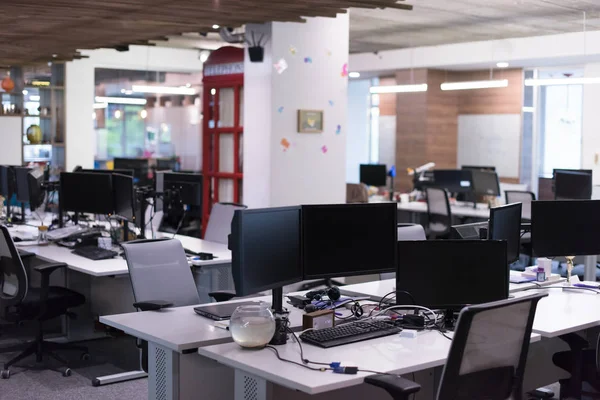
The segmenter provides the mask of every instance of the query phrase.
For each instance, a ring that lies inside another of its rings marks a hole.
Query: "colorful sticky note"
[[[278,73],[278,74],[282,74],[288,67],[288,65],[285,59],[283,58],[281,58],[275,65],[274,63],[274,67]]]
[[[312,63],[312,58],[310,57],[305,57],[304,60],[305,63]]]
[[[283,148],[284,153],[290,146],[290,142],[285,138],[283,138],[280,143]]]
[[[347,77],[348,75],[348,64],[346,63],[344,64],[343,65],[341,75],[343,77]]]
[[[332,100],[330,100],[328,101],[330,106],[334,106],[334,101]]]
[[[336,133],[338,136],[341,132],[341,125],[338,124],[336,129]]]
[[[281,113],[284,111],[284,107],[282,106],[281,105],[278,109],[278,112]]]
[[[290,46],[289,49],[290,54],[292,55],[296,55],[297,51],[297,50],[294,46]]]
[[[323,154],[326,154],[328,150],[327,146],[325,145],[321,147],[321,150]]]

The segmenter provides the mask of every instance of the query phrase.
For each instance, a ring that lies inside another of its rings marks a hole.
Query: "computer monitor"
[[[494,172],[478,169],[470,170],[472,175],[472,188],[473,192],[477,195],[490,196],[494,196],[496,197],[500,195],[500,191],[498,175]]]
[[[305,279],[317,279],[394,272],[396,268],[397,214],[397,207],[395,203],[366,204],[312,205],[302,206],[302,225],[303,259]]]
[[[592,179],[593,177],[591,172],[584,171],[554,170],[554,184],[555,200],[590,200],[592,195]]]
[[[162,204],[162,209],[164,213],[160,228],[161,231],[170,232],[176,232],[189,236],[200,237],[202,229],[202,188],[203,176],[199,174],[175,173],[168,173],[157,173],[156,180],[156,185],[157,191],[166,193],[163,199],[158,201],[156,210],[160,211],[159,205]]]
[[[156,159],[156,170],[159,171],[178,171],[179,167],[179,165],[177,159],[169,158],[167,159]]]
[[[170,190],[178,193],[179,198],[183,204],[201,207],[202,203],[202,188],[203,176],[200,174],[176,173],[164,173],[163,178],[163,190]]]
[[[80,173],[66,173],[62,172],[60,176],[59,204],[62,211],[99,214],[108,215],[113,213],[114,206],[112,186],[112,174]]]
[[[266,290],[274,289],[273,308],[278,311],[283,307],[281,288],[286,285],[298,282],[303,279],[303,274],[301,258],[301,207],[291,207],[235,210],[231,226],[231,234],[229,238],[229,247],[232,252],[232,272],[237,296],[244,296],[254,294]]]
[[[447,170],[437,169],[433,171],[433,182],[426,184],[426,186],[446,189],[451,193],[466,193],[472,191],[472,170]]]
[[[12,166],[0,165],[0,195],[8,199],[8,197],[12,195],[14,191],[14,171]]]
[[[129,221],[133,221],[135,213],[135,199],[133,177],[114,173],[116,174],[112,174],[112,184],[114,204],[114,214]]]
[[[466,170],[482,170],[491,172],[495,172],[496,171],[496,167],[494,166],[476,166],[468,165],[465,165],[461,166],[461,169]]]
[[[13,167],[15,176],[16,196],[16,200],[21,203],[29,203],[29,196],[28,175],[31,169],[26,167]]]
[[[536,201],[532,202],[531,240],[534,254],[539,257],[578,256],[600,254],[600,200],[572,200],[558,201]]]
[[[493,240],[507,240],[507,260],[510,265],[519,259],[520,250],[521,230],[521,219],[522,203],[515,203],[497,207],[490,209],[490,216],[488,232],[488,239]]]
[[[46,193],[43,186],[44,182],[44,171],[36,168],[29,171],[27,176],[28,186],[28,195],[30,207],[31,211],[34,211],[41,207],[44,203]]]
[[[82,169],[77,171],[77,172],[88,173],[98,173],[113,174],[115,173],[132,177],[134,177],[134,170],[132,169],[114,169],[110,170],[94,169]]]
[[[360,182],[364,184],[369,186],[373,186],[382,187],[387,185],[387,169],[386,165],[382,164],[360,164]]]
[[[467,305],[484,303],[507,299],[509,292],[509,269],[507,259],[507,241],[435,240],[428,241],[401,241],[397,243],[398,251],[398,267],[396,279],[397,302],[405,303],[406,296],[403,291],[410,293],[416,304],[434,309],[457,310]]]
[[[134,170],[134,183],[140,186],[144,186],[150,184],[150,179],[148,178],[149,170],[149,163],[148,159],[132,158],[114,158],[113,165],[115,170]]]

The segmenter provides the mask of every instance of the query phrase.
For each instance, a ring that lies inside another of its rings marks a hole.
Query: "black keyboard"
[[[104,249],[94,246],[87,246],[81,247],[76,249],[72,251],[72,253],[92,260],[103,260],[112,258],[118,255],[118,253],[114,251]]]
[[[306,342],[324,348],[328,348],[366,340],[387,336],[399,333],[402,329],[384,321],[360,321],[329,328],[305,332],[299,337]]]

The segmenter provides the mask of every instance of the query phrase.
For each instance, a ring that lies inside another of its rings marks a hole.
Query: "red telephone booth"
[[[204,64],[203,75],[203,208],[202,217],[204,234],[212,206],[215,202],[225,202],[242,203],[242,180],[243,174],[241,153],[242,149],[243,121],[243,81],[244,49],[227,46],[213,52]]]

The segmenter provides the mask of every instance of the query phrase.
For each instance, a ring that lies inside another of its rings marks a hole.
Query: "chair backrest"
[[[437,397],[438,400],[465,400],[470,399],[505,400],[511,398],[520,398],[535,311],[539,300],[548,295],[544,293],[479,305],[466,307],[461,311],[445,367],[441,379]]]
[[[212,207],[207,227],[205,232],[204,239],[210,241],[224,244],[228,244],[228,237],[231,232],[231,222],[232,222],[235,210],[246,209],[248,206],[230,203],[215,203]]]
[[[5,309],[20,303],[27,293],[29,283],[27,273],[14,243],[6,226],[0,224],[0,316]]]
[[[346,203],[368,203],[368,190],[366,185],[362,184],[352,184],[346,183]]]
[[[428,218],[429,230],[438,234],[443,233],[449,233],[451,228],[452,220],[448,193],[445,189],[437,188],[426,188],[426,194]]]
[[[422,240],[426,240],[426,234],[424,229],[422,225],[416,224],[401,224],[403,223],[397,225],[397,240],[399,241]]]
[[[136,302],[155,300],[162,300],[170,302],[177,306],[183,306],[199,304],[200,299],[196,285],[181,242],[175,239],[164,239],[160,240],[138,240],[122,244],[124,249],[135,299]]]
[[[522,209],[521,218],[525,220],[531,220],[531,203],[536,199],[534,193],[526,191],[505,191],[506,204],[518,203],[522,203]]]

